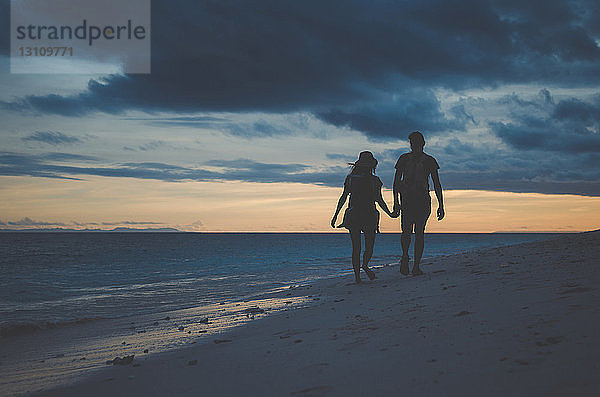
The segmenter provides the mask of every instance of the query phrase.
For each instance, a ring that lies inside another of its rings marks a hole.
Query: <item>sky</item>
[[[116,64],[105,74],[10,74],[10,1],[0,2],[0,228],[175,228],[188,231],[327,231],[349,165],[362,150],[371,150],[379,161],[377,173],[384,183],[384,197],[391,206],[394,165],[399,155],[410,150],[406,136],[417,129],[426,136],[425,152],[436,157],[445,194],[446,220],[429,219],[428,232],[576,231],[600,229],[600,3],[596,1],[517,0],[323,1],[180,0],[152,1],[151,74],[124,74]],[[399,222],[382,216],[382,232],[399,232]]]

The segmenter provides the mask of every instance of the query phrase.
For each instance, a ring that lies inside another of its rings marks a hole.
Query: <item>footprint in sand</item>
[[[576,288],[572,288],[559,292],[559,294],[565,294],[578,293],[590,291],[592,290],[591,288],[579,287],[574,287]]]
[[[545,341],[540,341],[536,342],[536,345],[539,346],[545,346],[557,344],[562,342],[565,338],[564,336],[557,336],[555,337],[548,337],[543,340]]]
[[[529,362],[528,362],[524,360],[515,360],[515,362],[521,365],[529,365]]]
[[[473,313],[465,310],[457,314],[455,314],[455,317],[458,317],[468,315]]]
[[[292,396],[313,396],[315,397],[324,395],[329,392],[333,389],[333,387],[328,385],[324,385],[322,386],[316,386],[307,388],[294,392],[291,393]]]

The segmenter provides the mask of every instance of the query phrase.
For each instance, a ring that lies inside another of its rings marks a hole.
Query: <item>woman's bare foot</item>
[[[376,278],[376,277],[375,273],[369,268],[368,267],[363,265],[362,267],[365,272],[371,281],[372,280]]]
[[[404,275],[408,275],[409,273],[409,268],[408,264],[410,260],[410,257],[406,256],[403,256],[401,260],[400,271],[400,273]]]
[[[417,266],[414,266],[412,270],[412,275],[414,276],[418,276],[426,274]]]

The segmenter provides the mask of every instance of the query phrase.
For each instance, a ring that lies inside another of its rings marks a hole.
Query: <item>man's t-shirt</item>
[[[413,197],[425,196],[429,197],[429,177],[432,172],[440,168],[435,158],[424,153],[418,156],[411,152],[400,156],[395,166],[396,169],[402,172],[402,179],[401,194]]]

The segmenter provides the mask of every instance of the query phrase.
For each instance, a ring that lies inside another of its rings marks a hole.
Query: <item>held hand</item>
[[[398,201],[394,202],[393,211],[391,216],[394,218],[397,218],[400,214],[400,205]]]
[[[390,217],[395,218],[399,217],[400,213],[400,206],[398,202],[394,202],[393,210],[391,214],[390,213]]]
[[[439,207],[437,211],[438,221],[441,221],[444,217],[445,216],[445,212],[443,207]]]

